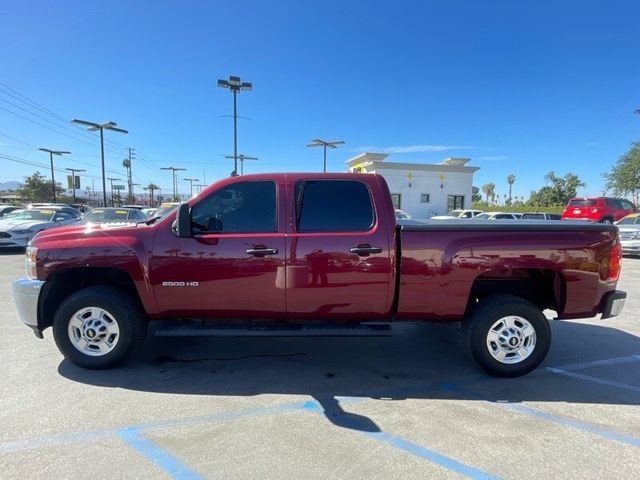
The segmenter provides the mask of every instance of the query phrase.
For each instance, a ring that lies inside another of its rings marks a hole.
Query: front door
[[[284,317],[285,305],[284,272],[285,244],[284,224],[279,228],[278,186],[273,181],[247,181],[228,184],[194,204],[191,210],[192,238],[179,238],[170,226],[158,233],[153,251],[150,276],[158,307],[165,317],[278,318]]]

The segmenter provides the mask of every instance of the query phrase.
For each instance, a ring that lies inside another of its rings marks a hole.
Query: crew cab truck
[[[551,331],[543,309],[553,309],[560,319],[618,315],[627,295],[615,288],[620,273],[621,251],[616,226],[599,224],[442,221],[410,226],[397,226],[389,189],[383,177],[373,174],[305,174],[252,175],[227,178],[214,184],[163,218],[126,226],[85,225],[40,232],[26,251],[27,278],[14,281],[13,291],[21,319],[39,336],[51,325],[57,346],[67,359],[85,368],[110,368],[120,363],[141,345],[151,323],[156,335],[387,335],[394,322],[462,322],[465,342],[473,357],[488,373],[499,376],[519,376],[532,370],[543,361],[551,344]]]

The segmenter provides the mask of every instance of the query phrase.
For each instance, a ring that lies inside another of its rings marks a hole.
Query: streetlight
[[[177,197],[177,185],[176,172],[179,171],[183,171],[187,170],[185,168],[167,167],[161,167],[162,170],[170,170],[172,171],[173,183],[173,194],[174,202]]]
[[[65,169],[71,171],[72,175],[72,181],[73,199],[73,203],[76,203],[76,182],[75,180],[76,176],[76,172],[84,172],[87,170],[81,169],[67,168]]]
[[[109,177],[106,179],[110,180],[111,184],[111,191],[112,207],[116,206],[115,205],[114,200],[113,189],[114,191],[113,182],[114,181],[118,181],[122,179],[117,178]],[[105,208],[106,206],[106,198],[105,200]]]
[[[243,175],[243,164],[244,160],[258,160],[258,158],[256,157],[246,156],[242,154],[241,154],[236,157],[234,156],[225,156],[225,158],[230,159],[236,158],[240,160],[240,175]]]
[[[189,181],[190,183],[190,197],[193,197],[193,182],[198,182],[199,180],[200,179],[192,178],[185,178],[182,180]]]
[[[323,167],[323,172],[326,173],[326,152],[327,148],[336,149],[338,145],[346,143],[340,140],[341,141],[329,141],[329,142],[318,139],[314,139],[311,144],[308,144],[307,147],[318,147],[322,146],[324,154],[323,156],[324,160]]]
[[[237,162],[238,158],[237,149],[237,101],[236,97],[238,92],[243,91],[252,91],[252,83],[241,81],[240,77],[236,76],[230,76],[228,80],[220,79],[217,82],[218,87],[227,88],[233,93],[233,102],[234,148],[234,169],[231,176],[237,176]]]
[[[100,124],[92,122],[77,119],[73,119],[72,123],[88,126],[87,131],[100,131],[101,156],[102,172],[103,196],[103,202],[105,207],[107,206],[106,195],[105,165],[104,156],[104,145],[103,130],[105,129],[127,134],[127,130],[116,128],[116,123],[112,121]]]
[[[69,154],[72,152],[66,151],[58,151],[45,148],[39,148],[39,150],[49,153],[50,157],[51,172],[52,184],[52,193],[53,203],[56,203],[56,191],[54,173],[53,159],[53,155],[60,156],[64,154]]]

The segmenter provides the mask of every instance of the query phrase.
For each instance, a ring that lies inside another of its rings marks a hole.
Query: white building
[[[395,206],[405,211],[417,219],[425,219],[435,215],[442,215],[454,209],[471,208],[471,200],[473,180],[473,175],[480,167],[465,166],[470,159],[466,158],[448,158],[439,164],[386,162],[387,154],[365,152],[346,161],[349,172],[376,173],[382,175],[388,183]]]

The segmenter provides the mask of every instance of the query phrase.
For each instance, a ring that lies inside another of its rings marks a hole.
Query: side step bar
[[[187,322],[174,322],[170,324],[156,326],[154,332],[155,336],[179,336],[183,337],[190,336],[249,337],[386,337],[392,335],[391,323],[374,323],[349,325],[345,324],[335,325],[296,325],[251,325],[247,326],[229,325],[208,325],[185,321]]]

